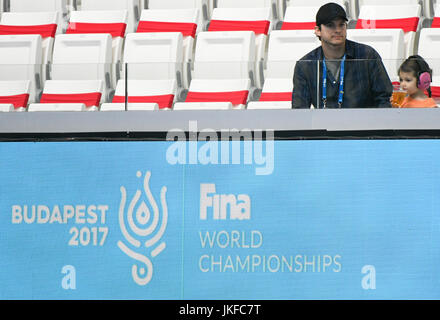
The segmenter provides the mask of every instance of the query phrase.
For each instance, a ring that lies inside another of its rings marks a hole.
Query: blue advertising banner
[[[440,140],[344,140],[340,141],[275,141],[209,142],[13,142],[0,144],[0,299],[147,299],[152,300],[209,299],[440,299],[440,281],[438,267],[440,263],[440,178]]]

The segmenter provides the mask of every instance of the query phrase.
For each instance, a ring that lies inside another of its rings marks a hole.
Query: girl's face
[[[400,80],[400,85],[401,89],[406,91],[409,96],[410,94],[410,96],[414,94],[419,90],[417,86],[417,79],[413,72],[400,72],[399,76]]]

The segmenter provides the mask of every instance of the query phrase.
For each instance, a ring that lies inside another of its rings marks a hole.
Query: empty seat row
[[[129,15],[134,22],[139,16],[140,10],[149,8],[152,9],[173,9],[198,8],[202,11],[204,19],[208,20],[214,7],[234,7],[238,8],[253,7],[261,7],[272,6],[274,15],[280,20],[282,19],[286,6],[316,6],[329,1],[325,0],[111,0],[86,0],[82,1],[78,0],[2,0],[3,6],[0,1],[1,8],[6,5],[6,11],[51,11],[54,6],[56,6],[67,15],[72,11],[77,10],[101,10],[126,9],[130,11]],[[356,19],[362,5],[381,4],[395,5],[414,4],[420,4],[423,9],[423,15],[429,18],[433,18],[436,0],[389,0],[385,1],[377,0],[334,0],[345,6],[350,17]]]
[[[63,27],[58,23],[60,15],[53,12],[23,13],[4,13],[0,25],[0,34],[39,33],[45,38],[49,38],[43,46],[46,50],[44,62],[49,64],[52,44],[51,38],[54,34],[67,33],[111,33],[113,38],[113,62],[118,63],[121,59],[123,44],[123,37],[134,30],[126,24],[129,20],[129,10],[106,10],[102,11],[88,10],[86,11],[73,11],[69,17],[68,23]],[[421,29],[423,22],[421,15],[421,5],[402,5],[398,7],[364,5],[355,26],[356,29],[370,28],[402,28],[405,33],[406,55],[411,55],[415,53],[417,48],[417,34]],[[264,60],[267,47],[267,37],[272,29],[277,29],[274,22],[271,18],[271,7],[253,9],[239,10],[227,8],[216,8],[213,12],[207,31],[253,30],[257,35],[257,60]],[[183,32],[185,37],[185,61],[191,61],[193,57],[194,41],[198,33],[205,30],[199,20],[201,15],[199,9],[187,10],[149,10],[142,11],[139,23],[134,31],[139,32],[155,32],[178,31]],[[284,19],[280,25],[280,30],[314,29],[316,13],[319,7],[314,6],[288,7]],[[440,17],[433,20],[432,27],[440,26]]]

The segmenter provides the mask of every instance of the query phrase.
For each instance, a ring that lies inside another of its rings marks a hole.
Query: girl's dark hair
[[[427,72],[430,74],[432,80],[432,70],[429,66],[428,64],[421,56],[417,55],[413,55],[413,56],[408,57],[401,65],[398,70],[398,75],[400,75],[400,72],[410,73],[410,72],[414,74],[414,75],[417,79],[417,85],[419,82],[419,78],[422,73]],[[426,90],[428,91],[429,97],[431,97],[431,89],[430,87]]]

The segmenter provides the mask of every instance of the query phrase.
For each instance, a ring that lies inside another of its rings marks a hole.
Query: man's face
[[[340,46],[345,44],[346,37],[347,31],[347,24],[345,20],[341,18],[338,18],[327,24],[322,24],[320,29],[317,25],[315,28],[315,34],[320,37],[321,37],[321,41],[326,43],[332,46]]]

